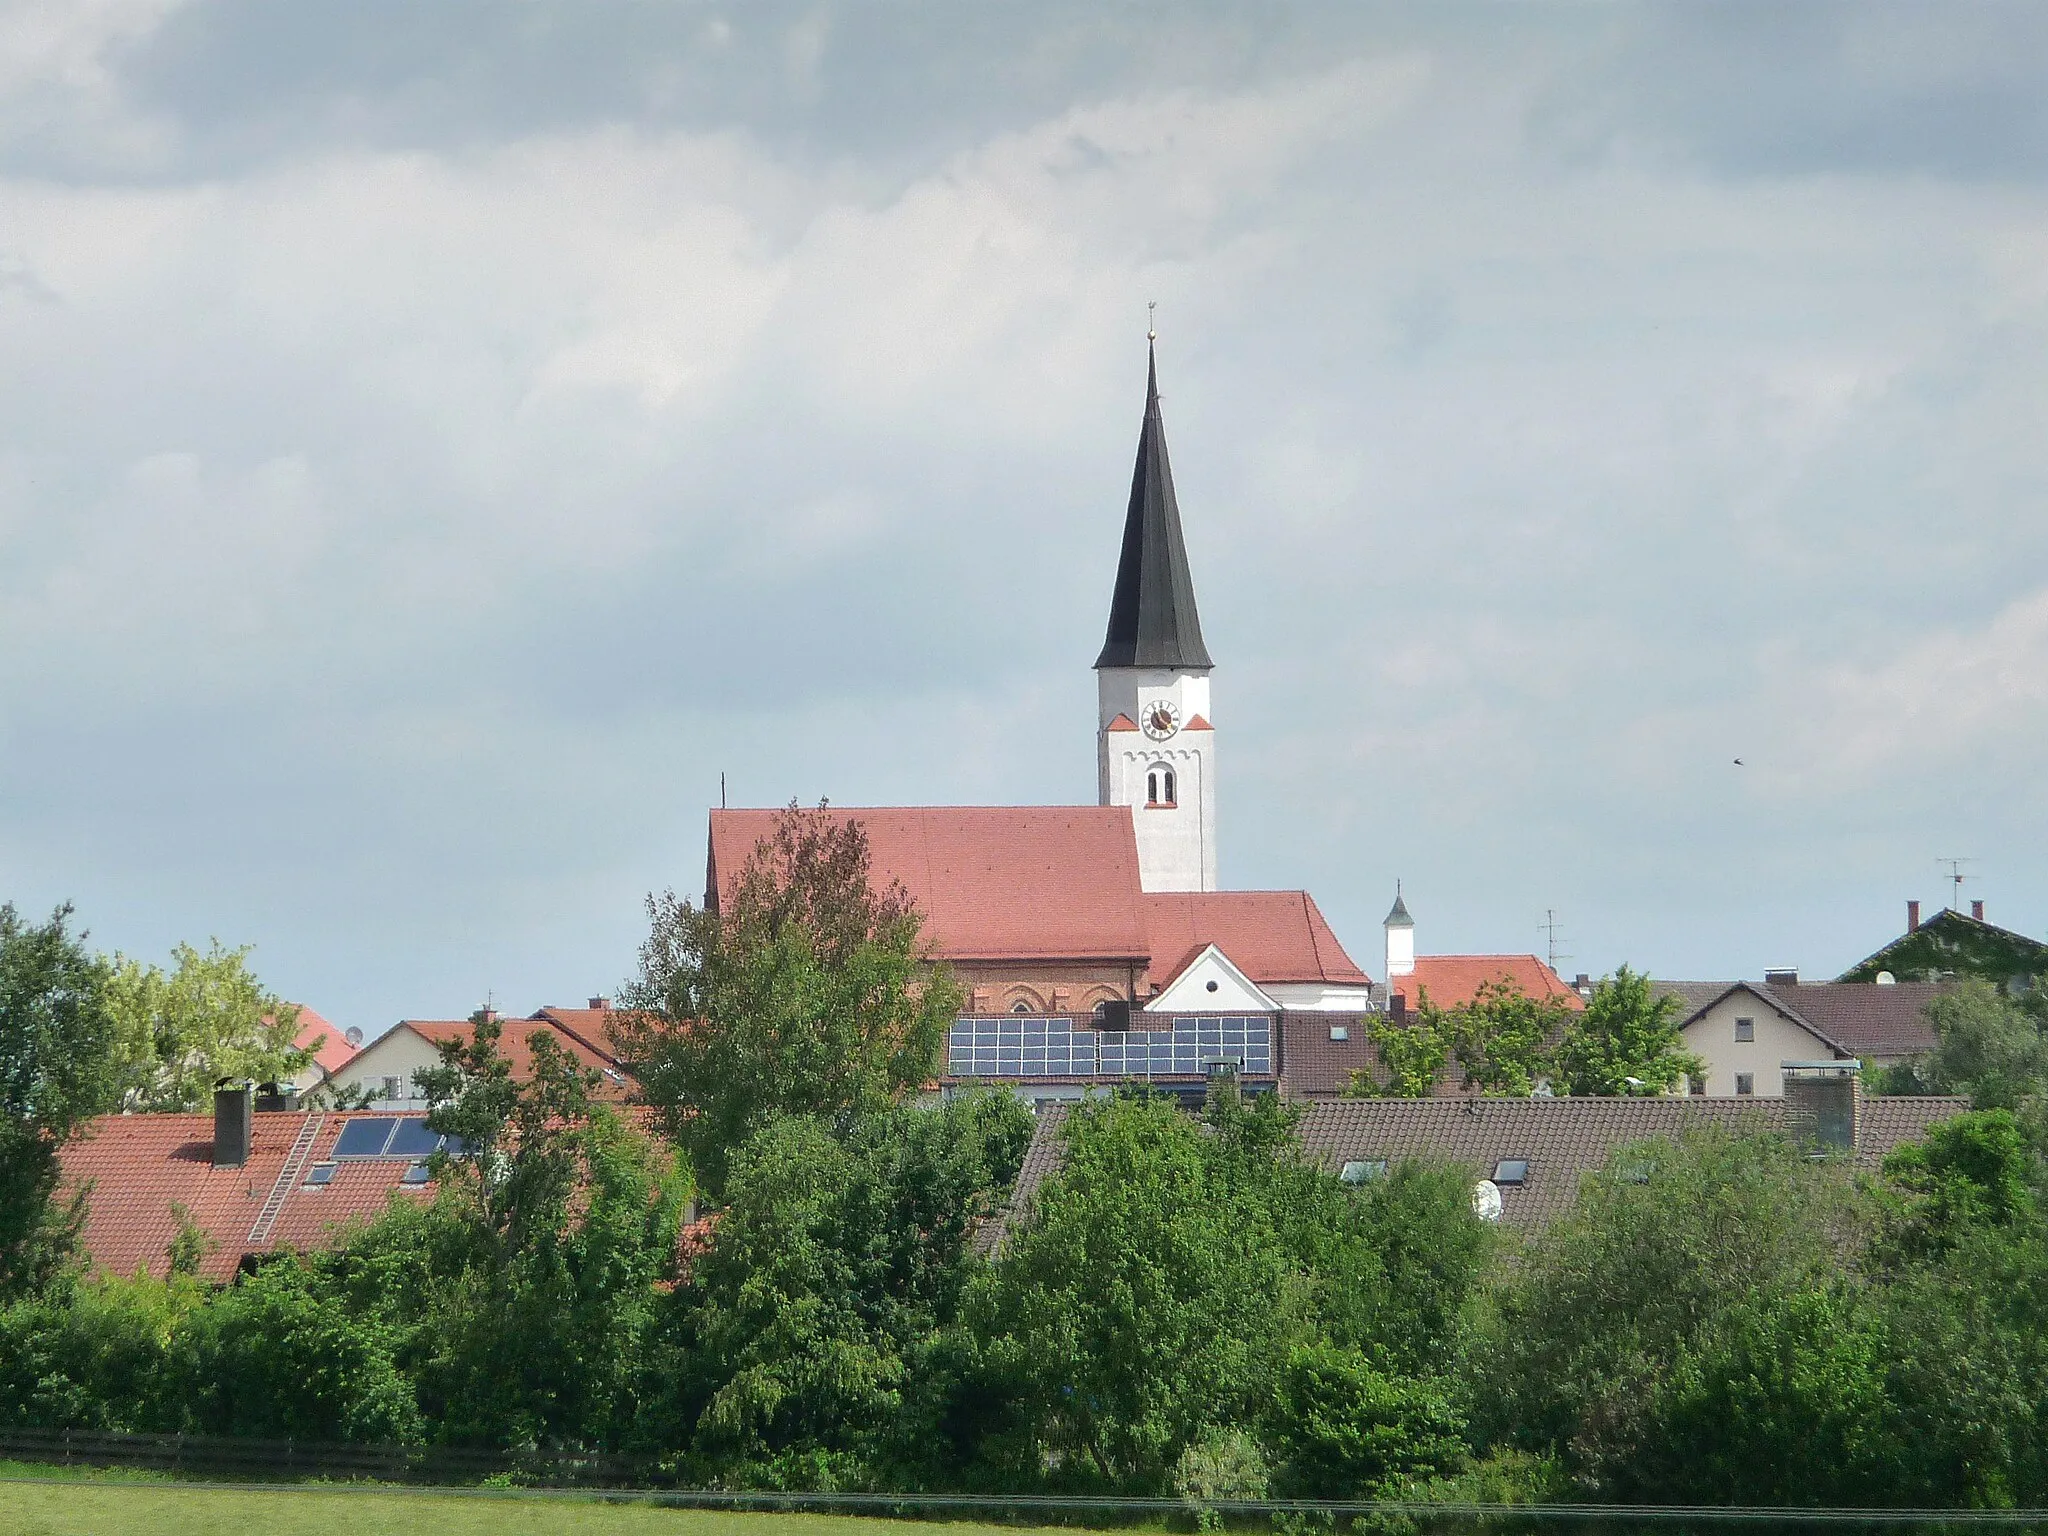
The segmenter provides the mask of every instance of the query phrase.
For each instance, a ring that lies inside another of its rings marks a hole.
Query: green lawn
[[[172,1482],[86,1480],[57,1486],[0,1479],[0,1536],[222,1536],[226,1532],[254,1536],[459,1536],[774,1536],[1028,1536],[1022,1528],[935,1522],[902,1522],[861,1517],[682,1510],[561,1498],[529,1499],[403,1492],[249,1491],[185,1487]]]

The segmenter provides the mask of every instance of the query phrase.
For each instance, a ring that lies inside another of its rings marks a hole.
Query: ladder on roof
[[[290,1190],[302,1172],[312,1146],[325,1119],[325,1114],[307,1113],[267,1198],[247,1237],[246,1248],[252,1251],[268,1242]]]

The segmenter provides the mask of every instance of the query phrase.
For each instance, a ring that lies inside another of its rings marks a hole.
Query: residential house
[[[473,1026],[466,1020],[405,1020],[355,1053],[331,1075],[330,1082],[340,1092],[358,1091],[372,1096],[381,1106],[422,1111],[428,1106],[418,1073],[440,1064],[442,1046],[469,1041]],[[548,1033],[581,1066],[596,1076],[598,1098],[622,1102],[631,1096],[632,1081],[623,1063],[611,1052],[606,1025],[610,1014],[604,999],[592,999],[589,1009],[544,1008],[530,1018],[501,1018],[498,1046],[516,1079],[530,1074],[533,1042],[537,1034]]]

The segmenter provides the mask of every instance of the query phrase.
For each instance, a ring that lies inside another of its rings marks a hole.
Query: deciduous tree
[[[1569,1021],[1552,1063],[1560,1088],[1573,1095],[1647,1096],[1663,1093],[1705,1069],[1699,1058],[1685,1050],[1678,1029],[1679,1000],[1674,996],[1654,996],[1648,977],[1621,965],[1613,975],[1600,978],[1583,1011]]]

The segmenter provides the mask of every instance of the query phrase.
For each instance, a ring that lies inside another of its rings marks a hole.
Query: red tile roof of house
[[[1163,987],[1211,942],[1256,984],[1329,982],[1365,986],[1369,979],[1342,948],[1311,896],[1300,891],[1146,893],[1140,898],[1147,928],[1154,984]]]
[[[1422,989],[1426,987],[1431,1005],[1447,1010],[1474,1001],[1482,984],[1504,980],[1513,982],[1524,994],[1537,999],[1557,999],[1573,1010],[1583,1009],[1583,999],[1557,973],[1535,955],[1444,955],[1416,957],[1414,974],[1389,980],[1390,990],[1405,994],[1409,1008],[1420,1007]]]
[[[217,1247],[201,1263],[201,1275],[218,1280],[230,1277],[244,1254],[266,1252],[282,1244],[305,1248],[327,1244],[349,1222],[369,1219],[383,1210],[410,1164],[406,1159],[347,1160],[337,1166],[330,1184],[306,1188],[306,1169],[329,1158],[344,1126],[352,1120],[407,1118],[371,1112],[319,1113],[276,1112],[253,1115],[250,1156],[244,1166],[216,1168],[212,1162],[214,1123],[212,1115],[142,1114],[108,1116],[94,1120],[60,1150],[60,1167],[67,1188],[90,1185],[83,1241],[94,1267],[124,1276],[144,1267],[158,1277],[168,1272],[168,1248],[179,1227],[171,1205],[179,1202]]]
[[[353,1055],[356,1048],[348,1043],[342,1031],[309,1007],[299,1004],[298,1028],[294,1043],[301,1048],[314,1048],[314,1063],[330,1074]]]
[[[497,1048],[506,1059],[515,1080],[530,1076],[532,1069],[532,1040],[540,1032],[551,1034],[582,1067],[601,1074],[595,1097],[622,1100],[630,1094],[631,1082],[622,1063],[607,1050],[583,1038],[573,1027],[542,1018],[503,1018]],[[435,1046],[471,1039],[472,1026],[468,1020],[435,1021],[406,1019],[397,1028],[409,1029]]]
[[[866,829],[876,882],[901,881],[924,917],[924,938],[937,957],[948,960],[1046,958],[1144,963],[1151,954],[1142,913],[1134,827],[1127,807],[904,807],[833,810],[832,814],[859,821]],[[706,901],[714,903],[784,812],[774,810],[712,810]]]

